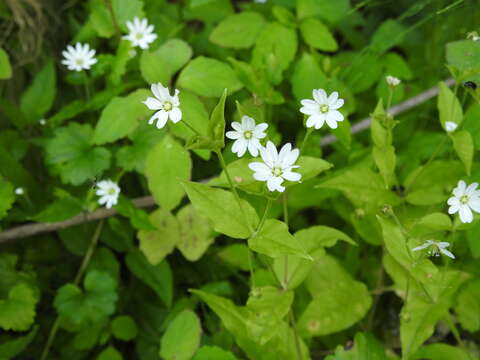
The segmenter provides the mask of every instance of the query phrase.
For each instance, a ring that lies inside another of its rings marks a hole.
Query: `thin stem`
[[[304,358],[303,357],[300,344],[299,337],[296,326],[296,323],[294,315],[292,309],[290,309],[290,323],[294,333],[295,347],[296,347],[297,357],[298,360],[302,360]]]
[[[226,176],[232,191],[237,202],[239,206],[240,210],[250,232],[252,233],[252,227],[247,217],[242,204],[236,188],[233,182],[222,154],[220,150],[215,151],[219,159],[222,168],[225,173]]]
[[[315,129],[312,127],[310,128],[308,128],[304,138],[302,144],[300,148],[300,153],[301,155],[309,137],[313,131]]]
[[[283,213],[284,221],[286,224],[288,229],[289,218],[288,213],[288,201],[287,190],[286,190],[283,195]],[[285,255],[284,272],[284,273],[283,285],[286,290],[288,287],[288,255]]]
[[[266,207],[265,208],[264,213],[258,226],[255,232],[255,234],[259,232],[262,229],[267,217],[267,215],[270,209],[272,204],[272,200],[269,198],[267,201]]]
[[[84,83],[86,97],[87,103],[90,99],[90,89],[89,87],[90,83],[90,79],[86,70],[83,72],[85,80]]]
[[[392,86],[387,87],[389,88],[389,94],[387,102],[387,105],[386,109],[388,113],[388,109],[390,109],[393,97],[393,90]]]
[[[198,131],[192,126],[187,122],[183,120],[182,122],[191,130],[192,130],[196,135],[201,136],[203,135],[198,132],[200,131]]]
[[[97,244],[103,227],[104,221],[102,220],[98,224],[84,258],[75,278],[74,283],[75,285],[79,285],[83,275],[90,261],[95,249]],[[47,342],[42,352],[40,360],[47,360],[49,352],[54,340],[60,324],[60,318],[57,316],[48,336]]]

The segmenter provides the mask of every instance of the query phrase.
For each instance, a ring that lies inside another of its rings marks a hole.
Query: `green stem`
[[[283,197],[283,213],[284,221],[286,224],[288,229],[289,218],[288,213],[288,197],[287,193],[288,189],[284,192]],[[285,255],[284,272],[284,276],[283,285],[286,290],[288,287],[288,255]]]
[[[387,103],[387,108],[386,106],[387,114],[389,109],[390,109],[393,97],[393,90],[392,86],[389,86],[389,95]]]
[[[78,286],[87,267],[90,261],[95,249],[99,239],[104,222],[102,219],[98,224],[89,246],[78,271],[74,281],[74,284]],[[60,320],[58,315],[51,329],[47,339],[47,342],[42,352],[40,360],[46,360],[47,358],[54,340],[60,324]]]
[[[315,129],[312,127],[310,128],[308,128],[304,138],[302,144],[300,148],[300,153],[301,155],[309,137],[313,131]]]
[[[83,72],[85,80],[84,85],[85,89],[86,97],[87,102],[90,101],[90,79],[86,70]]]
[[[299,338],[299,333],[298,335],[296,324],[294,315],[292,309],[290,309],[290,323],[294,333],[295,346],[297,354],[297,360],[302,360],[303,358]]]
[[[267,201],[266,207],[264,211],[264,213],[258,226],[254,234],[254,235],[256,234],[262,229],[267,217],[267,215],[271,207],[272,203],[272,199],[269,198]]]
[[[182,122],[191,130],[197,135],[200,136],[202,136],[196,129],[187,122],[183,120]]]

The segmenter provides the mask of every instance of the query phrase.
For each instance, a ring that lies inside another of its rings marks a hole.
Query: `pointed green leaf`
[[[325,51],[334,52],[338,50],[338,45],[335,39],[326,26],[316,18],[310,17],[302,21],[300,28],[301,32],[306,43],[312,47],[319,50]]]
[[[200,321],[194,312],[189,310],[185,310],[177,315],[169,325],[160,342],[160,356],[166,360],[190,360],[200,346],[201,328]]]
[[[213,110],[210,116],[209,126],[209,130],[211,139],[215,144],[215,150],[221,150],[225,145],[224,135],[225,131],[225,103],[227,95],[227,89],[225,89],[219,101]]]
[[[474,148],[473,139],[471,135],[467,130],[461,130],[450,134],[450,136],[453,142],[453,146],[460,160],[461,160],[465,167],[467,175],[470,175],[474,154]]]
[[[242,48],[248,48],[253,45],[259,32],[265,23],[265,19],[260,13],[248,11],[244,11],[227,17],[223,20],[214,28],[210,34],[209,40],[215,44],[223,47],[239,49]]]
[[[442,128],[446,130],[445,123],[448,121],[455,123],[459,126],[463,120],[463,111],[460,103],[458,99],[452,91],[446,86],[444,82],[439,82],[438,86],[439,90],[439,94],[437,100],[437,105],[439,113],[439,118]]]
[[[0,79],[9,79],[12,75],[12,70],[8,55],[1,47],[0,50]]]

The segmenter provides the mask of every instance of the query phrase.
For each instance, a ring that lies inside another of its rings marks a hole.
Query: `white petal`
[[[339,95],[338,92],[334,91],[328,98],[328,103],[329,107],[330,107],[336,104]]]
[[[170,96],[168,90],[168,88],[162,87],[164,86],[160,83],[156,83],[158,84],[152,84],[151,86],[151,90],[155,97],[162,101],[166,101],[170,100]]]
[[[469,203],[468,201],[468,206],[473,210],[478,213],[480,213],[480,199],[476,198],[472,198],[474,199],[470,199]]]
[[[159,129],[164,127],[168,119],[168,113],[163,110],[159,110],[161,111],[158,111],[149,119],[148,124],[153,124],[157,119],[156,127],[159,128]]]
[[[162,103],[158,100],[157,99],[152,97],[148,97],[146,101],[143,101],[144,104],[151,110],[158,110],[162,109]]]
[[[239,138],[241,139],[236,140],[233,145],[232,148],[232,152],[237,154],[238,157],[242,157],[245,153],[247,149],[247,142],[243,138]]]
[[[331,110],[335,110],[341,108],[344,104],[344,100],[342,99],[338,99],[335,103],[329,106],[329,107]]]
[[[296,182],[300,180],[301,178],[301,174],[292,172],[290,171],[285,171],[282,173],[282,177],[287,180],[289,181]]]
[[[179,122],[182,118],[182,113],[180,109],[181,108],[175,107],[169,112],[169,117],[171,121],[175,123]]]
[[[466,183],[462,180],[460,180],[457,185],[457,187],[453,189],[453,193],[456,197],[460,197],[464,195],[466,187]]]
[[[455,259],[455,256],[449,251],[445,249],[441,248],[438,250],[443,254],[453,259]]]
[[[326,91],[322,89],[315,89],[317,90],[313,90],[312,94],[315,101],[320,104],[326,104],[328,103]]]
[[[247,116],[243,116],[242,119],[242,125],[244,130],[248,130],[253,131],[255,128],[255,122],[253,118]]]
[[[437,246],[441,248],[445,248],[450,246],[450,243],[448,242],[437,242]]]
[[[290,154],[292,147],[291,143],[287,143],[283,145],[279,153],[278,157],[278,161],[282,164],[284,163],[284,159]]]
[[[225,135],[228,138],[234,140],[238,139],[243,136],[242,135],[242,134],[236,131],[227,131]]]
[[[259,150],[261,147],[261,145],[257,138],[253,138],[248,141],[248,150],[253,157],[257,157],[259,152]]]
[[[471,223],[473,220],[473,214],[469,207],[465,205],[462,205],[459,210],[459,212],[460,220],[464,223]]]
[[[459,206],[460,204],[460,202],[458,198],[456,197],[451,197],[447,200],[447,204],[450,205],[455,205]]]
[[[412,249],[412,251],[417,251],[422,250],[432,245],[428,243],[425,243],[421,245]]]
[[[264,152],[265,158],[263,158],[263,154],[262,153],[262,157],[265,163],[270,166],[273,167],[275,162],[277,162],[278,158],[278,153],[276,148],[272,141],[268,141]]]
[[[301,103],[304,107],[312,109],[319,109],[319,104],[316,102],[312,100],[308,99],[303,99],[305,100],[301,100]]]
[[[475,191],[478,186],[478,183],[475,182],[471,184],[466,188],[465,193],[465,195],[471,196]]]
[[[279,177],[270,177],[267,181],[267,189],[268,187],[269,191],[273,191],[278,190],[276,191],[283,192],[285,189],[286,188],[280,185],[283,183],[283,178]]]
[[[231,125],[233,129],[241,133],[243,133],[243,128],[241,124],[237,122],[232,122]]]
[[[307,115],[314,115],[319,113],[318,104],[316,109],[308,107],[305,106],[301,108],[300,109],[299,111],[304,114]]]
[[[454,214],[459,211],[460,208],[460,204],[456,204],[451,206],[450,206],[448,210],[449,215],[450,214]]]
[[[343,121],[344,119],[343,115],[338,111],[336,110],[331,110],[333,111],[329,111],[326,115],[326,119],[327,125],[328,125],[332,128],[336,128],[338,126],[337,123]]]

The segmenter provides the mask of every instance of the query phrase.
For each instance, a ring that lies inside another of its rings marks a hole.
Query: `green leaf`
[[[152,231],[146,230],[140,230],[137,236],[139,240],[140,244],[139,246],[141,250],[152,265],[157,265],[169,254],[173,251],[175,247],[180,240],[180,230],[178,221],[170,212],[162,208],[151,213],[149,217],[150,221],[157,229]]]
[[[110,346],[109,347],[102,351],[96,358],[96,360],[123,360],[123,358],[120,352],[115,349],[114,347]]]
[[[174,74],[178,71],[189,61],[192,56],[192,49],[186,42],[180,39],[170,39],[165,42],[157,49],[153,51],[143,51],[140,60],[140,68],[143,78],[149,83],[155,83],[159,82],[163,84],[168,84]],[[181,101],[182,107],[183,112],[183,104]]]
[[[334,165],[322,159],[314,157],[306,156],[300,156],[296,164],[300,167],[295,171],[302,175],[301,182],[308,180],[317,176],[321,173],[333,167]]]
[[[217,254],[217,255],[221,260],[229,265],[240,269],[244,271],[249,271],[249,251],[248,247],[244,244],[234,244],[223,247]]]
[[[439,118],[442,128],[446,130],[445,123],[448,121],[453,122],[460,126],[463,120],[463,111],[460,103],[458,99],[452,91],[446,86],[444,82],[439,82],[438,86],[439,90],[439,94],[437,100],[437,105],[439,113]]]
[[[289,312],[293,302],[294,295],[294,291],[287,291],[271,286],[262,286],[254,289],[247,302],[247,308],[250,312],[246,321],[248,334],[250,338],[254,339],[261,344],[265,344],[277,334],[271,329],[281,325],[283,319]]]
[[[36,335],[38,331],[38,326],[35,326],[29,333],[24,336],[20,336],[16,337],[12,340],[7,341],[0,344],[0,359],[4,360],[14,358],[28,347]]]
[[[474,154],[474,146],[473,139],[469,131],[461,130],[450,134],[450,136],[453,142],[453,146],[460,160],[461,160],[465,167],[467,175],[470,175]]]
[[[291,80],[293,93],[298,100],[307,99],[311,98],[313,89],[325,88],[328,81],[326,76],[313,55],[306,52],[303,52],[299,60],[297,60]]]
[[[325,255],[317,259],[309,276],[306,281],[306,285],[313,299],[308,305],[299,318],[298,325],[300,332],[307,337],[326,335],[340,331],[348,328],[363,318],[371,306],[372,300],[367,287],[362,283],[354,280],[348,272],[340,265],[336,259],[328,255]]]
[[[273,22],[264,26],[258,37],[252,53],[252,65],[265,71],[270,82],[275,85],[280,83],[282,79],[282,74],[288,67],[293,60],[297,50],[297,36],[295,30],[284,26],[279,23]]]
[[[448,64],[453,66],[463,71],[476,70],[480,70],[480,44],[478,41],[474,41],[467,39],[469,40],[461,40],[453,42],[446,44],[446,59]]]
[[[186,258],[190,261],[195,261],[201,258],[208,248],[214,241],[213,230],[210,225],[207,218],[198,213],[191,204],[189,204],[180,209],[176,215],[180,228],[180,239],[176,246],[184,256]]]
[[[103,110],[94,132],[92,143],[98,145],[113,142],[130,134],[137,128],[139,121],[146,118],[152,112],[142,102],[150,95],[150,91],[143,88],[132,93],[125,97],[114,97]]]
[[[245,11],[228,17],[227,17],[216,26],[210,34],[209,39],[212,43],[223,47],[239,49],[251,47],[254,43],[259,32],[265,24],[265,19],[261,14],[256,12]]]
[[[334,189],[342,191],[354,204],[360,204],[365,203],[377,207],[387,204],[394,205],[400,203],[400,199],[391,191],[386,189],[382,178],[377,174],[373,173],[370,169],[362,167],[358,167],[356,168],[347,170],[319,184],[318,187]]]
[[[0,49],[0,79],[7,79],[11,78],[12,74],[12,70],[8,55],[1,47]]]
[[[35,122],[44,117],[45,115],[50,109],[55,99],[56,93],[56,75],[54,63],[51,58],[46,64],[35,76],[32,82],[25,92],[22,95],[20,99],[20,106],[21,110],[30,123]]]
[[[323,51],[334,52],[338,50],[338,45],[335,39],[326,26],[316,18],[310,17],[303,20],[300,26],[301,32],[306,43],[310,46],[316,49]]]
[[[200,345],[201,329],[200,321],[194,312],[189,310],[185,310],[177,315],[169,325],[160,342],[160,356],[166,360],[190,360]]]
[[[467,274],[454,270],[444,270],[434,277],[436,282],[435,290],[436,294],[431,294],[431,299],[424,296],[410,296],[402,309],[401,315],[400,330],[402,348],[402,352],[406,358],[410,358],[425,341],[433,334],[437,322],[446,316],[450,316],[448,310],[452,305],[453,299],[458,289],[467,278]],[[421,289],[412,285],[411,291],[415,293],[422,293]]]
[[[453,359],[458,360],[472,360],[471,356],[461,348],[446,344],[440,343],[430,344],[422,347],[413,355],[412,360],[432,359],[439,360],[449,360]]]
[[[221,20],[234,12],[231,2],[228,0],[189,0],[188,5],[184,8],[185,16],[187,20],[194,19],[201,20],[209,23],[213,22],[217,22]]]
[[[135,16],[139,17],[140,19],[145,17],[143,10],[143,1],[139,0],[111,0],[111,5],[117,22],[123,31],[128,31],[126,24],[127,21],[132,21]]]
[[[338,240],[344,241],[352,245],[357,245],[355,241],[349,236],[343,232],[331,227],[319,225],[315,225],[301,230],[296,232],[294,235],[298,240],[307,250],[310,253],[320,247],[331,247],[335,246]]]
[[[426,227],[432,230],[441,231],[448,231],[452,229],[452,222],[449,216],[443,213],[434,213],[426,215],[419,220],[418,224]]]
[[[229,65],[216,59],[199,56],[189,62],[187,66],[180,73],[177,84],[179,87],[184,88],[200,96],[207,97],[221,97],[226,88],[230,94],[235,92],[243,87],[242,83],[236,77],[235,73]]]
[[[126,73],[127,69],[128,62],[132,59],[131,52],[133,49],[131,42],[127,40],[121,40],[117,48],[116,54],[110,64],[112,68],[110,73],[107,79],[112,86],[117,87],[121,84],[122,76]]]
[[[347,15],[350,9],[350,0],[338,0],[334,1],[324,0],[298,0],[296,6],[297,4],[297,15],[299,19],[312,16],[318,16],[327,21],[331,23],[336,23],[340,21],[343,17]]]
[[[126,257],[126,263],[130,271],[137,277],[154,290],[154,291],[167,307],[171,306],[173,295],[173,281],[172,272],[167,261],[165,260],[156,265],[152,265],[140,251],[136,250],[131,250]]]
[[[209,127],[209,131],[211,139],[215,145],[215,150],[221,150],[225,145],[224,132],[225,134],[225,103],[227,95],[227,90],[226,88],[219,101],[213,110],[210,116]]]
[[[128,217],[133,227],[139,230],[155,230],[156,228],[150,221],[148,215],[145,210],[136,207],[130,199],[120,194],[117,205],[114,206],[118,213],[126,217]]]
[[[15,200],[15,196],[14,189],[13,185],[11,183],[0,178],[0,219],[6,216],[6,215],[8,211],[12,206]]]
[[[342,67],[341,76],[349,87],[349,90],[355,94],[360,93],[372,87],[379,80],[382,73],[382,65],[379,56],[371,52],[366,52],[352,53],[344,52],[339,54],[336,60],[338,66]]]
[[[335,354],[327,356],[324,360],[361,360],[365,359],[372,360],[387,360],[387,357],[385,355],[385,351],[381,343],[372,335],[368,333],[356,333],[354,340],[354,344],[353,348],[349,349],[348,351],[340,346],[337,347]]]
[[[89,22],[100,37],[108,38],[114,35],[115,29],[112,17],[107,7],[105,2],[102,0],[89,0],[90,9]]]
[[[306,251],[302,243],[296,238],[289,233],[287,225],[285,223],[275,219],[267,219],[265,223],[260,231],[249,239],[248,242],[250,248],[255,251],[275,258],[285,255],[297,255],[306,259],[312,259],[311,257]]]
[[[87,350],[91,349],[96,346],[99,341],[100,336],[105,335],[106,327],[108,323],[108,319],[104,319],[91,325],[83,328],[76,332],[75,336],[73,340],[73,347],[78,350]],[[110,336],[110,334],[107,335]]]
[[[114,279],[107,273],[96,271],[94,270],[87,273],[84,280],[84,285],[85,291],[83,291],[77,286],[73,284],[67,284],[58,289],[57,294],[54,301],[54,305],[61,319],[77,326],[85,326],[94,323],[103,319],[114,313],[115,309],[115,304],[118,298],[116,291],[116,285]]]
[[[402,42],[404,38],[405,30],[403,26],[398,22],[392,19],[388,19],[380,25],[372,37],[370,45],[371,49],[379,53],[383,53],[393,47],[398,45]]]
[[[192,360],[238,360],[232,353],[225,350],[216,346],[202,346],[195,354]]]
[[[180,181],[189,180],[192,166],[192,163],[189,152],[170,136],[165,136],[149,153],[146,161],[145,170],[149,188],[157,204],[166,210],[172,210],[178,205],[184,196],[184,192]]]
[[[473,333],[480,330],[480,280],[476,279],[468,283],[459,293],[456,300],[455,311],[458,316],[458,320],[463,328]]]
[[[11,288],[8,293],[8,297],[5,299],[0,299],[0,327],[5,330],[22,331],[27,331],[34,322],[35,314],[35,306],[38,300],[33,289],[25,283],[19,283]]]
[[[382,176],[385,183],[385,188],[388,189],[395,183],[396,179],[395,173],[396,161],[395,148],[389,144],[388,146],[382,147],[375,146],[373,149],[373,156],[375,163],[379,170]]]
[[[127,315],[121,315],[123,316],[118,316],[113,319],[111,323],[111,327],[113,335],[117,338],[124,341],[129,341],[133,339],[137,336],[138,330],[135,320],[131,317]]]
[[[228,236],[235,238],[245,239],[251,236],[251,229],[255,228],[258,222],[258,216],[253,207],[246,201],[241,198],[242,210],[240,207],[233,194],[229,191],[213,188],[207,185],[191,182],[183,182],[182,184],[190,200],[197,211],[211,221],[215,230]],[[242,216],[244,211],[246,219]]]
[[[111,154],[108,150],[102,147],[91,147],[91,141],[93,132],[89,124],[80,124],[71,122],[68,126],[56,129],[54,137],[46,142],[46,160],[47,164],[57,164],[59,168],[61,177],[64,183],[70,183],[74,185],[80,185],[89,179],[93,179],[109,167]]]
[[[137,170],[136,171],[143,174],[147,157],[152,148],[164,137],[165,132],[152,130],[152,127],[145,123],[139,125],[136,129],[130,136],[133,143],[132,145],[124,146],[116,153],[116,159],[119,166],[127,171]],[[182,105],[182,113],[184,109]]]

